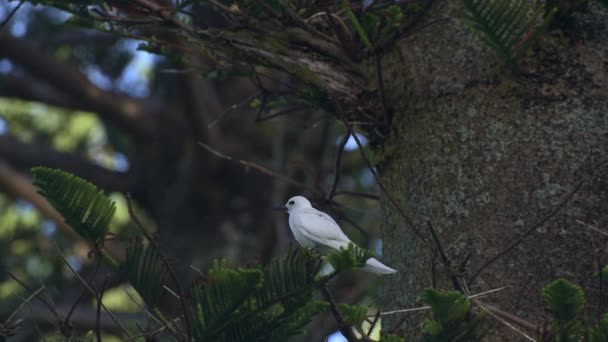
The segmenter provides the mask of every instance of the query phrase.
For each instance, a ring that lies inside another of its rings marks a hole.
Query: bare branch
[[[197,143],[211,153],[220,158],[240,164],[247,168],[255,169],[257,171],[275,178],[281,181],[298,187],[303,189],[307,189],[312,191],[316,191],[316,190],[301,182],[295,180],[291,178],[280,174],[267,168],[252,162],[234,158],[230,156],[224,154],[212,148],[203,142]]]
[[[15,63],[26,67],[29,72],[52,85],[56,88],[69,93],[72,97],[86,101],[90,104],[89,109],[94,111],[106,119],[123,127],[128,131],[138,137],[148,137],[153,135],[156,129],[156,116],[159,112],[154,107],[125,95],[100,89],[85,77],[82,73],[72,66],[57,60],[47,53],[32,46],[23,39],[17,39],[5,33],[0,35],[0,56],[10,59]]]
[[[97,292],[93,289],[90,286],[70,264],[65,256],[61,250],[53,240],[49,240],[54,247],[59,256],[62,258],[65,264],[68,268],[77,278],[90,293],[97,297]],[[128,331],[120,322],[108,308],[102,303],[99,303],[104,310],[113,320],[121,329],[124,334],[128,337],[131,337]]]
[[[35,166],[42,165],[53,168],[59,168],[75,174],[87,179],[105,190],[125,192],[131,190],[135,178],[129,173],[112,171],[99,166],[84,158],[76,155],[59,152],[51,148],[46,145],[34,143],[24,143],[13,137],[6,135],[0,135],[0,155],[12,164],[18,167],[27,168]]]
[[[185,301],[185,297],[183,292],[181,288],[181,285],[174,270],[166,257],[163,253],[157,241],[153,239],[140,222],[133,210],[132,203],[132,199],[130,195],[126,193],[127,204],[129,213],[132,220],[144,235],[149,242],[157,250],[158,254],[171,277],[177,290],[181,305],[183,313],[186,326],[187,336],[187,341],[191,341],[191,328],[188,308]]]

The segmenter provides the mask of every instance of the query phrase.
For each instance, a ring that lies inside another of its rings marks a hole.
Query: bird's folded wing
[[[299,210],[293,219],[293,224],[297,225],[300,232],[304,237],[315,242],[315,243],[328,246],[335,249],[345,246],[351,241],[342,231],[336,222],[328,215],[315,209],[310,210]]]

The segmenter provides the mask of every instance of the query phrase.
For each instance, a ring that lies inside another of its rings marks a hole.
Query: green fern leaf
[[[274,303],[280,302],[282,306],[288,309],[293,308],[297,308],[303,303],[311,299],[315,281],[315,277],[319,271],[322,261],[321,257],[313,252],[302,248],[297,248],[287,253],[283,256],[273,259],[264,269],[264,284],[257,297],[257,303],[258,307],[266,307]]]
[[[582,309],[585,303],[584,294],[580,287],[564,279],[561,278],[554,281],[542,289],[542,295],[551,308],[554,315],[559,324],[564,324],[575,319],[576,317]]]
[[[518,67],[518,62],[547,25],[555,13],[552,9],[544,18],[540,18],[546,9],[541,5],[534,9],[531,2],[527,0],[462,0],[465,10],[464,20],[473,31],[505,60],[516,68]]]
[[[458,291],[440,291],[433,289],[425,289],[422,294],[422,298],[424,302],[430,305],[436,317],[437,322],[443,325],[449,325],[463,321],[470,309],[471,305],[469,301]]]
[[[278,318],[274,326],[270,329],[271,333],[269,340],[279,342],[288,340],[287,338],[301,331],[303,327],[311,321],[318,314],[328,309],[329,305],[327,302],[319,301],[310,301],[291,313]]]
[[[195,311],[195,318],[193,326],[196,340],[214,340],[223,335],[230,323],[234,321],[231,317],[235,315],[238,308],[246,303],[262,285],[263,277],[262,271],[258,269],[241,269],[235,270],[227,268],[221,263],[215,261],[213,267],[208,274],[208,278],[201,284],[193,288],[192,292]]]
[[[60,170],[43,167],[35,167],[31,169],[33,176],[33,183],[38,189],[39,193],[47,199],[55,209],[61,213],[67,223],[79,234],[97,246],[103,242],[115,210],[115,203],[111,200],[100,190],[92,184],[72,174]]]
[[[162,293],[162,289],[166,275],[168,271],[163,262],[155,247],[151,244],[144,246],[141,236],[132,240],[127,248],[125,260],[120,265],[120,270],[126,275],[128,280],[149,307],[154,309],[158,304]]]
[[[483,314],[474,315],[470,312],[471,304],[469,300],[459,292],[455,291],[441,291],[434,289],[424,289],[422,296],[423,301],[430,305],[436,320],[426,320],[423,325],[424,341],[431,341],[435,342],[446,341],[480,341],[484,333],[478,327],[483,317]]]
[[[345,248],[339,248],[341,250],[333,251],[325,258],[333,267],[338,273],[353,269],[359,268],[363,267],[368,259],[375,256],[372,252],[366,249],[361,248],[357,246],[351,243]]]
[[[358,305],[338,304],[338,308],[340,312],[343,316],[347,323],[353,326],[360,326],[366,318],[368,310],[368,306]]]

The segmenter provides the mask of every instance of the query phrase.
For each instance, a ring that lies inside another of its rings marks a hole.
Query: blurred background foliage
[[[214,258],[226,258],[230,265],[242,265],[256,258],[267,260],[294,243],[285,216],[270,211],[271,207],[282,204],[292,195],[302,194],[312,199],[316,207],[332,213],[352,240],[381,254],[381,242],[377,237],[380,217],[376,199],[349,195],[344,192],[376,193],[373,176],[366,168],[353,138],[346,139],[340,177],[335,199],[326,200],[335,179],[337,154],[346,134],[330,115],[304,107],[296,107],[287,115],[258,122],[256,115],[259,99],[254,80],[247,77],[206,79],[175,58],[162,57],[137,49],[141,42],[68,24],[68,13],[26,1],[0,34],[0,221],[0,266],[34,289],[44,286],[50,298],[62,309],[82,295],[82,288],[53,247],[52,240],[61,248],[71,266],[85,277],[93,275],[94,266],[88,257],[90,246],[64,230],[59,222],[41,207],[27,182],[30,167],[40,165],[62,168],[88,180],[109,191],[119,206],[110,230],[124,238],[133,232],[123,193],[131,193],[137,203],[137,214],[145,219],[146,227],[156,232],[163,247],[179,263],[178,272],[186,278],[196,274],[191,268],[206,270]],[[373,305],[378,299],[375,285],[379,279],[362,272],[352,272],[334,285],[337,301]],[[132,318],[144,319],[139,298],[119,277],[111,276],[112,288],[106,291],[103,301],[113,310],[133,314]],[[3,273],[0,277],[0,320],[6,317],[30,294],[13,279]],[[37,326],[26,324],[15,340],[25,341],[51,330],[45,308],[33,303],[22,315],[33,319]],[[138,125],[156,127],[151,134],[144,134],[109,115],[108,103],[126,101],[143,113],[135,120]],[[196,144],[202,141],[227,155],[255,163],[303,183],[305,187],[298,187],[239,164],[216,157]],[[334,322],[326,316],[313,323],[310,340],[319,340],[332,331]],[[93,298],[86,298],[73,325],[89,330],[87,315],[94,314]],[[195,17],[202,23],[221,23],[222,19],[203,5],[189,10],[201,12]],[[4,19],[20,2],[0,3],[0,18]],[[265,87],[281,90],[281,75],[277,74]],[[99,96],[84,97],[77,91],[89,87],[87,81]],[[111,271],[103,267],[96,274],[98,282]],[[121,240],[109,242],[121,247]]]

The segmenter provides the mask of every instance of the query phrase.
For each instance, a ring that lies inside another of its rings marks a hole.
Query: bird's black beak
[[[283,206],[276,207],[272,208],[272,210],[277,211],[287,212],[288,211],[287,207],[283,205]]]

